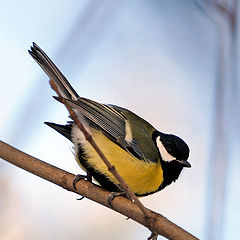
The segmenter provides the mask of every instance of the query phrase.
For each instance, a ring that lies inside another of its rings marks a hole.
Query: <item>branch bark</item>
[[[0,157],[8,162],[55,184],[69,191],[71,191],[81,195],[98,203],[109,208],[108,204],[108,200],[109,192],[104,190],[97,186],[85,180],[80,180],[76,186],[77,187],[76,191],[73,187],[73,182],[75,175],[58,168],[20,151],[13,147],[7,144],[0,140]],[[147,227],[153,232],[163,236],[169,239],[183,240],[195,240],[198,239],[183,229],[176,225],[160,214],[157,213],[150,210],[152,214],[151,225],[149,228],[149,218],[147,220],[144,214],[133,202],[128,199],[124,197],[117,197],[112,200],[112,205],[114,209],[112,209],[130,218],[144,226]]]

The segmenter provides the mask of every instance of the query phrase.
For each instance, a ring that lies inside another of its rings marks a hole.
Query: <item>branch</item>
[[[81,195],[98,203],[109,208],[108,204],[108,200],[109,192],[85,180],[80,180],[76,186],[76,191],[73,187],[73,182],[75,175],[58,168],[40,160],[29,155],[7,144],[0,140],[0,157],[8,162],[55,184],[69,191],[71,191]],[[197,238],[159,214],[150,210],[153,217],[152,220],[151,231],[172,240],[196,240]],[[112,205],[115,209],[112,209],[130,218],[144,226],[149,227],[148,222],[145,217],[144,213],[137,207],[135,203],[124,197],[118,197],[112,200]]]

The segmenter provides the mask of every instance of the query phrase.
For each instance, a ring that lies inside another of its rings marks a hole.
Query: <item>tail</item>
[[[71,134],[72,128],[72,124],[62,125],[49,122],[44,122],[44,123],[58,132],[64,136],[71,141]]]
[[[80,97],[79,96],[72,87],[65,77],[51,60],[39,46],[35,43],[33,43],[33,45],[30,50],[28,50],[29,53],[40,66],[48,76],[50,79],[54,81],[63,97],[72,100],[76,100]]]

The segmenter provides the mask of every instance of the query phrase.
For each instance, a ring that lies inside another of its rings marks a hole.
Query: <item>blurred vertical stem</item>
[[[234,135],[236,135],[234,128],[236,121],[234,115],[236,116],[235,110],[238,109],[238,74],[236,66],[238,56],[237,51],[237,22],[238,0],[229,1],[207,0],[204,1],[206,9],[210,15],[210,17],[214,19],[217,25],[217,35],[218,39],[216,80],[215,85],[215,94],[214,117],[213,121],[214,125],[214,129],[211,150],[211,157],[209,162],[208,195],[207,222],[207,239],[216,240],[223,239],[224,234],[225,204],[227,196],[226,192],[227,186],[227,173],[229,168]]]

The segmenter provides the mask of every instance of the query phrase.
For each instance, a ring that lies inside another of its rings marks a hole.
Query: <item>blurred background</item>
[[[42,160],[76,174],[82,173],[74,159],[70,142],[42,123],[50,121],[64,124],[68,119],[68,114],[63,106],[50,97],[54,94],[49,86],[47,77],[26,51],[34,40],[54,61],[63,72],[80,95],[104,103],[114,104],[130,109],[148,121],[160,131],[180,135],[189,145],[191,150],[190,161],[192,168],[184,170],[178,181],[160,192],[141,199],[146,206],[158,212],[201,239],[236,239],[239,234],[240,221],[239,154],[239,47],[239,7],[238,0],[195,0],[129,1],[97,0],[47,1],[35,2],[25,0],[21,1],[1,1],[0,14],[0,63],[1,77],[0,98],[1,104],[0,139]],[[146,239],[150,235],[149,231],[136,223],[87,199],[76,201],[77,196],[0,159],[0,240],[41,239]]]

